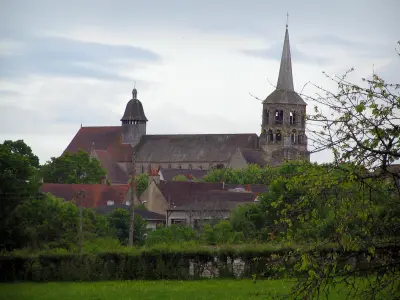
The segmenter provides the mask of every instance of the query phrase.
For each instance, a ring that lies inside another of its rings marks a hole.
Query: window
[[[291,141],[294,145],[295,144],[297,139],[298,139],[296,132],[296,130],[293,130],[291,134]]]
[[[282,135],[280,130],[278,130],[276,134],[276,141],[278,142],[282,141]]]
[[[193,169],[192,164],[189,164],[188,168],[191,170]]]
[[[114,201],[110,200],[107,201],[107,206],[111,206],[114,205]]]
[[[269,110],[264,110],[264,124],[269,124]]]
[[[276,110],[275,115],[275,123],[278,124],[282,124],[283,122],[283,110]]]
[[[145,166],[141,165],[141,173],[144,173],[144,167]]]
[[[168,164],[168,168],[171,169],[172,167],[172,165],[170,164]]]
[[[180,166],[177,168],[182,169],[182,165],[178,165]]]
[[[267,141],[269,142],[273,142],[274,139],[272,130],[270,130],[272,129],[268,130],[268,137]]]
[[[296,116],[295,112],[290,112],[289,119],[289,121],[291,125],[295,125],[296,121]]]

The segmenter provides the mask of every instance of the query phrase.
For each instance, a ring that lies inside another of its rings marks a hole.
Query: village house
[[[44,183],[39,192],[46,193],[50,193],[58,198],[73,202],[78,206],[86,208],[91,208],[100,213],[107,213],[112,212],[115,208],[129,209],[131,200],[132,186],[127,184],[120,185],[90,184],[60,184]],[[144,209],[135,208],[135,213],[147,221],[147,227],[153,229],[154,229],[161,224],[166,224],[166,219],[165,214],[161,215]],[[136,198],[135,205],[139,205],[141,204]],[[80,191],[82,193],[82,197],[77,196]]]

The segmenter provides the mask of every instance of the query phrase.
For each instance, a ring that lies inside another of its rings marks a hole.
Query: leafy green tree
[[[198,238],[197,233],[190,227],[177,225],[173,224],[171,226],[159,229],[149,232],[146,241],[146,246],[150,246],[158,244],[178,244],[186,242],[197,242]]]
[[[400,233],[400,190],[394,181],[400,177],[393,164],[400,156],[400,129],[398,121],[400,117],[400,85],[387,83],[374,73],[371,79],[364,79],[364,85],[358,85],[347,81],[345,77],[331,79],[338,84],[338,92],[333,93],[323,89],[324,95],[308,99],[316,102],[315,114],[309,117],[310,121],[319,124],[319,130],[312,130],[314,151],[329,149],[334,153],[334,164],[320,166],[304,165],[301,172],[285,181],[281,195],[274,200],[277,215],[276,226],[281,227],[281,237],[284,241],[303,240],[313,252],[328,244],[335,248],[335,252],[325,252],[314,255],[302,253],[295,257],[297,270],[301,275],[292,292],[295,297],[317,297],[321,292],[328,293],[331,288],[338,284],[345,284],[349,291],[348,298],[374,299],[381,296],[392,299],[398,299],[400,284],[399,258],[396,254],[399,250],[398,237]],[[301,194],[298,200],[292,203],[285,202],[285,195],[301,190]],[[383,252],[382,245],[390,245],[392,250]],[[359,276],[367,271],[369,276]]]
[[[2,249],[4,247],[8,248],[13,246],[13,238],[10,236],[11,232],[10,221],[15,208],[25,199],[36,197],[39,189],[40,183],[37,175],[39,164],[39,158],[33,154],[31,148],[25,144],[22,140],[12,141],[7,140],[0,145],[0,245]]]
[[[65,153],[61,156],[57,158],[53,157],[46,164],[42,166],[41,171],[44,183],[82,184],[92,184],[101,183],[102,179],[104,179],[106,175],[106,171],[101,166],[99,161],[91,158],[87,152],[81,150],[76,153]]]
[[[47,194],[40,198],[25,200],[17,207],[13,215],[12,226],[16,240],[18,247],[27,247],[36,250],[48,248],[61,248],[69,250],[77,250],[78,246],[78,237],[79,211],[77,206],[72,202],[57,198],[50,194]],[[83,219],[83,235],[85,243],[100,237],[105,237],[109,235],[110,231],[107,219],[103,216],[95,214],[91,209],[84,209],[82,213]]]
[[[136,187],[137,191],[137,194],[140,195],[147,189],[149,182],[149,178],[147,174],[143,173],[138,176],[134,177],[136,178],[136,183],[137,183]]]
[[[129,211],[124,209],[116,209],[107,216],[110,228],[114,233],[115,237],[119,240],[122,245],[127,245],[129,236],[129,219],[130,221]],[[147,222],[142,218],[136,214],[134,220],[134,244],[139,246],[144,244],[146,236],[147,230],[146,225],[147,227]]]
[[[42,249],[45,247],[70,249],[76,245],[78,234],[78,208],[71,202],[65,202],[61,199],[56,198],[49,194],[39,199],[26,200],[18,206],[14,214],[13,222],[15,225],[14,229],[20,238],[19,243],[19,247],[27,247],[35,250]]]
[[[276,172],[276,168],[268,167],[262,168],[257,165],[249,165],[247,168],[234,170],[230,168],[214,169],[203,177],[201,181],[208,182],[221,182],[223,181],[227,183],[238,184],[269,184],[273,177],[275,172]]]

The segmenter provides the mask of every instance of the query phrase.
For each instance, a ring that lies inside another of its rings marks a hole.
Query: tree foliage
[[[276,171],[276,168],[270,167],[261,168],[260,166],[256,165],[250,165],[246,168],[242,169],[233,169],[229,168],[215,169],[205,175],[202,179],[202,181],[207,182],[222,182],[236,184],[269,184],[273,177]]]
[[[11,217],[15,209],[24,199],[36,197],[39,187],[39,180],[37,175],[39,164],[39,158],[33,154],[31,148],[25,144],[22,140],[12,141],[7,140],[2,144],[0,144],[0,245],[7,248],[10,244],[10,223]]]
[[[119,240],[122,245],[128,245],[129,229],[129,219],[130,221],[129,211],[124,209],[116,209],[107,216],[107,218],[110,226],[113,232],[113,235]],[[145,238],[147,231],[146,227],[147,223],[145,220],[138,215],[135,215],[134,222],[134,245],[140,246],[144,244]]]
[[[90,157],[88,153],[82,150],[81,150],[76,153],[65,153],[61,156],[57,158],[53,157],[46,164],[42,166],[41,171],[44,183],[82,184],[98,184],[105,178],[106,174],[105,170],[101,166],[99,161]]]

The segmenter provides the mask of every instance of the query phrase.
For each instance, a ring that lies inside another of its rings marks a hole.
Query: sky
[[[351,75],[355,82],[375,72],[391,83],[400,83],[400,60],[395,51],[396,44],[400,39],[400,0],[370,1],[322,1],[214,0],[191,1],[165,0],[100,0],[70,1],[57,0],[0,0],[0,141],[23,139],[44,164],[50,157],[59,157],[81,126],[118,126],[135,84],[149,121],[146,129],[149,134],[206,133],[260,133],[262,106],[258,99],[265,99],[274,89],[278,75],[286,22],[289,13],[289,29],[295,90],[310,95],[316,92],[306,82],[311,82],[331,90],[335,88],[322,74],[341,75],[352,67],[356,69]],[[330,152],[311,154],[311,160],[321,162],[331,160]],[[308,103],[308,111],[312,110],[314,103]]]

